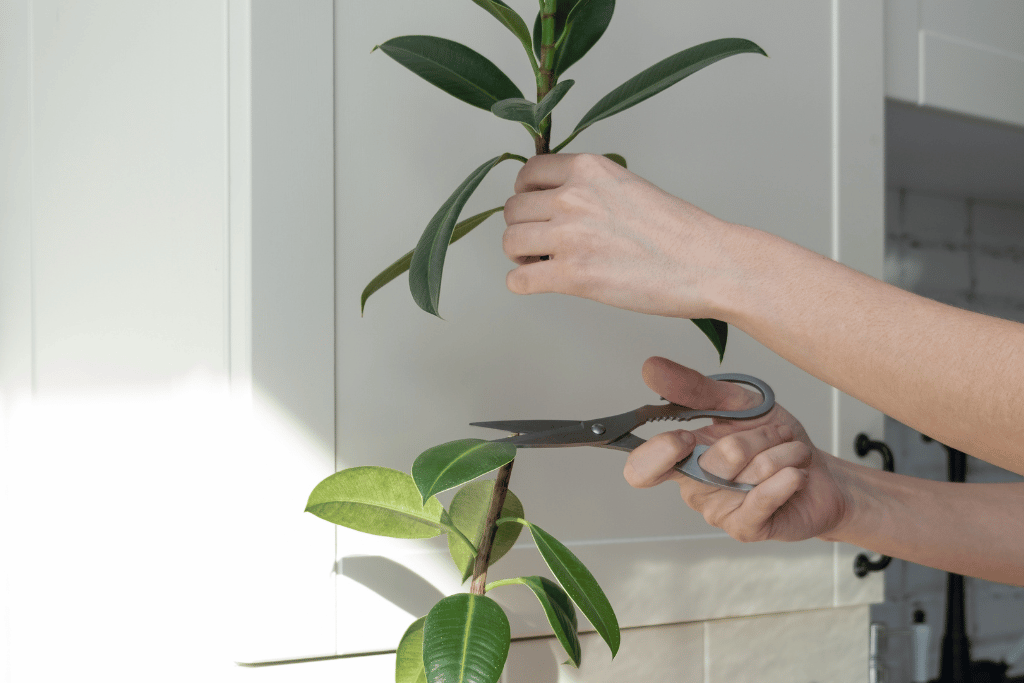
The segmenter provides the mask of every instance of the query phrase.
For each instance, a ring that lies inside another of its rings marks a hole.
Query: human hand
[[[712,425],[693,431],[677,430],[659,434],[631,452],[623,473],[629,485],[644,489],[672,479],[679,485],[681,496],[690,507],[702,514],[709,524],[721,528],[739,541],[779,540],[794,541],[830,534],[843,523],[851,507],[838,460],[816,448],[799,422],[777,403],[765,416],[750,420],[715,419]],[[761,398],[733,383],[710,380],[702,374],[662,358],[650,358],[643,366],[643,378],[650,388],[672,402],[698,409],[743,410],[757,405]],[[672,469],[683,458],[699,443],[710,446],[699,462],[707,472],[728,479],[757,486],[747,494],[700,483]]]
[[[519,265],[507,275],[507,288],[518,294],[553,292],[569,294],[644,313],[687,318],[720,317],[704,292],[719,289],[708,285],[724,233],[732,226],[661,190],[603,156],[585,154],[536,155],[519,171],[514,194],[505,204],[504,214],[507,225],[503,243],[505,254]]]

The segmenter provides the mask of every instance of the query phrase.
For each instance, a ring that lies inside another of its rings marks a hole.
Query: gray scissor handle
[[[703,445],[697,445],[691,454],[681,463],[675,466],[674,469],[691,478],[700,482],[722,488],[745,492],[752,490],[754,485],[740,483],[727,480],[705,471],[699,464],[700,456],[710,447]]]
[[[752,419],[762,416],[771,410],[775,403],[774,392],[766,383],[752,376],[736,373],[724,373],[710,376],[710,379],[746,384],[755,388],[761,393],[763,400],[759,406],[743,411],[693,411],[702,413],[692,417],[718,417],[732,419]],[[697,445],[689,456],[673,468],[696,481],[722,488],[745,492],[754,489],[753,485],[734,482],[717,476],[706,471],[699,464],[700,456],[710,448],[704,445]]]

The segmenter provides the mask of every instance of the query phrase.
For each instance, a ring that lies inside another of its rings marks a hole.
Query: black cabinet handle
[[[858,456],[864,457],[873,451],[878,451],[882,458],[884,470],[890,472],[894,471],[894,460],[892,452],[888,445],[881,441],[873,441],[864,433],[859,433],[855,439],[854,448]],[[890,556],[881,555],[878,560],[873,560],[866,554],[860,552],[854,560],[854,572],[857,577],[862,578],[866,576],[871,572],[884,570],[893,560]]]

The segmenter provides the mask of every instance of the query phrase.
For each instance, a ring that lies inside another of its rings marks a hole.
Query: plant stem
[[[487,569],[496,532],[496,521],[500,516],[506,496],[511,473],[515,461],[514,459],[500,468],[493,488],[490,506],[484,524],[484,533],[481,539],[474,566],[470,593],[483,596],[485,592]]]
[[[555,85],[556,77],[553,71],[555,34],[555,16],[557,0],[542,0],[541,25],[541,49],[539,71],[537,78],[537,102],[541,101]],[[545,154],[550,153],[551,123],[550,114],[541,124],[540,135],[535,136],[535,144],[536,154]]]

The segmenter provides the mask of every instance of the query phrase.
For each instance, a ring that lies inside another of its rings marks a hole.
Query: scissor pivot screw
[[[605,433],[606,429],[603,424],[596,423],[592,425],[591,430],[595,435],[601,435]]]

